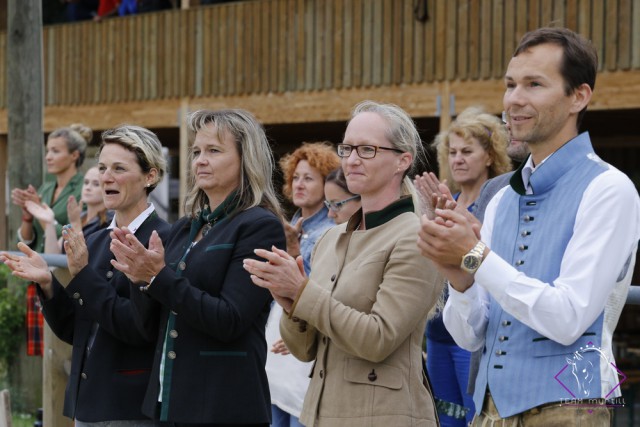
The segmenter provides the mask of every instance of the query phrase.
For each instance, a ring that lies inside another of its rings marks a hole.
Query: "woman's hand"
[[[26,189],[14,188],[11,193],[12,202],[16,205],[22,207],[22,212],[23,220],[27,220],[29,221],[33,219],[33,217],[25,207],[25,203],[30,200],[39,205],[41,202],[40,198],[35,188],[30,184]]]
[[[49,299],[53,296],[52,281],[52,277],[46,262],[38,253],[34,251],[25,244],[21,242],[16,247],[26,256],[21,256],[4,252],[0,252],[0,260],[6,264],[12,271],[12,275],[27,280],[34,282],[39,284],[47,299]]]
[[[69,222],[74,229],[78,230],[82,230],[82,226],[81,215],[83,207],[83,203],[81,200],[77,201],[73,195],[70,195],[67,200],[67,214]]]
[[[111,264],[118,270],[124,273],[132,283],[150,283],[152,278],[156,276],[165,266],[164,257],[164,248],[158,233],[154,230],[151,235],[149,241],[149,249],[145,248],[130,230],[125,227],[121,228],[115,228],[111,233],[112,240],[110,248],[116,259],[111,261]]]
[[[278,249],[274,245],[271,252],[260,248],[254,251],[256,255],[267,260],[263,262],[252,259],[244,259],[243,266],[251,275],[251,280],[258,286],[268,289],[271,293],[276,302],[282,306],[284,310],[290,311],[294,302],[298,297],[306,281],[306,276],[304,272],[302,257],[295,259],[285,251]]]
[[[273,343],[270,351],[275,354],[285,355],[289,355],[290,353],[288,348],[282,339],[280,338]]]
[[[71,276],[74,277],[88,264],[88,259],[89,255],[85,240],[82,231],[75,228],[70,225],[65,225],[62,230],[62,236],[67,257],[68,267]]]
[[[286,239],[286,243],[287,247],[286,252],[290,255],[295,258],[300,255],[300,238],[302,231],[303,218],[301,217],[293,226],[285,221],[284,226]]]
[[[440,182],[434,173],[430,172],[424,172],[422,176],[416,175],[414,182],[422,203],[422,211],[430,219],[435,219],[435,208],[447,208],[454,209],[457,205],[449,189],[446,184],[446,181]]]
[[[43,229],[46,229],[48,225],[55,223],[55,214],[53,210],[45,203],[37,203],[32,200],[25,200],[25,208],[31,216],[36,218],[40,223]]]

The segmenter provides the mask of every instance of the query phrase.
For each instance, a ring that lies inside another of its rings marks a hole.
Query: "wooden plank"
[[[631,29],[632,25],[631,18],[633,13],[631,0],[619,0],[618,20],[617,21],[618,38],[617,49],[617,60],[614,69],[617,70],[626,70],[630,68],[631,64],[631,51],[633,43],[631,37]]]
[[[616,69],[618,58],[617,48],[619,39],[618,38],[617,26],[618,22],[618,1],[608,1],[605,16],[605,38],[606,42],[605,47],[606,47],[604,60],[606,69],[612,71]]]
[[[334,2],[326,1],[324,2],[319,2],[324,6],[321,12],[325,20],[325,25],[323,31],[323,70],[322,89],[327,90],[333,88],[333,72],[334,61],[333,38],[334,28],[333,15],[332,11]]]
[[[259,16],[260,6],[258,2],[250,2],[251,9],[250,16],[251,45],[250,74],[251,86],[248,92],[255,93],[260,91],[261,56],[260,50],[262,26],[261,16]]]
[[[632,21],[633,25],[631,38],[632,40],[631,52],[632,52],[631,64],[634,69],[640,69],[640,0],[633,0],[633,16]]]
[[[363,0],[353,0],[353,37],[352,74],[352,87],[359,87],[363,85],[363,68],[365,67],[364,62],[363,45],[364,41],[363,32],[363,21],[364,17]]]
[[[480,38],[480,44],[479,48],[480,52],[480,77],[484,79],[490,78],[492,76],[491,69],[491,55],[492,39],[490,31],[481,31]],[[480,19],[482,28],[490,28],[492,19],[491,14],[492,5],[490,0],[483,0],[481,5],[480,14]]]
[[[218,50],[219,84],[218,95],[225,95],[229,94],[229,83],[227,70],[229,65],[229,58],[231,54],[229,43],[228,25],[229,21],[228,8],[225,4],[218,7],[220,12],[218,25],[218,31],[219,43]]]
[[[408,84],[415,82],[414,77],[415,62],[422,61],[422,54],[419,58],[414,55],[414,49],[415,35],[417,35],[422,25],[414,18],[412,13],[411,2],[405,0],[397,3],[402,6],[398,12],[396,25],[400,26],[399,22],[403,23],[401,26],[403,30],[402,37],[402,73],[399,81],[396,81],[396,85],[401,83]]]
[[[381,68],[380,84],[387,85],[391,85],[394,71],[400,64],[401,46],[397,43],[399,27],[394,25],[394,8],[391,0],[384,0],[381,4],[381,9],[382,17],[381,21],[382,25],[381,28],[382,46],[381,57],[377,63],[376,61],[374,66]]]
[[[511,59],[518,40],[516,30],[516,4],[512,1],[506,1],[505,5],[503,25],[504,25],[503,52],[502,73],[501,78],[505,73]]]
[[[469,69],[468,77],[474,80],[480,78],[480,34],[481,23],[479,18],[480,14],[480,2],[476,0],[471,0],[470,3],[469,36],[469,45],[468,49],[469,63],[468,67]]]
[[[553,19],[552,15],[553,9],[553,0],[539,0],[539,4],[540,26],[551,26]]]
[[[445,39],[446,43],[444,63],[445,63],[445,79],[452,80],[456,78],[456,57],[457,35],[458,26],[457,25],[457,2],[454,0],[445,2],[447,3],[446,12],[446,26]]]
[[[59,30],[61,34],[60,43],[58,46],[62,54],[60,64],[60,80],[58,80],[61,90],[59,94],[61,103],[64,104],[69,104],[69,77],[69,64],[70,58],[69,51],[69,47],[68,26],[60,26]]]
[[[371,55],[370,63],[371,73],[371,84],[377,86],[381,85],[382,81],[383,65],[383,60],[382,62],[384,45],[388,36],[385,32],[383,24],[383,15],[384,11],[383,0],[370,0],[371,2],[372,15],[371,38],[369,43]]]
[[[298,25],[299,27],[298,16],[299,13],[297,0],[285,0],[287,10],[289,11],[288,24],[286,30],[286,52],[287,50],[286,61],[285,86],[285,91],[296,90],[296,75],[297,49]]]
[[[209,39],[209,44],[210,56],[207,62],[206,82],[207,88],[206,93],[216,96],[220,92],[219,82],[220,78],[219,71],[219,65],[220,59],[219,50],[220,40],[219,27],[220,23],[219,8],[215,7],[207,8],[211,18],[211,21],[206,25]],[[262,18],[262,14],[258,14],[258,18]]]
[[[403,60],[404,56],[410,53],[406,50],[403,41],[404,32],[401,23],[403,6],[401,1],[389,2],[389,14],[392,16],[391,21],[392,32],[393,36],[391,46],[391,51],[390,55],[392,58],[391,74],[389,84],[400,84],[402,80]],[[413,20],[403,24],[408,27],[412,27]]]
[[[493,78],[502,78],[504,73],[502,65],[504,60],[503,57],[504,29],[504,4],[505,0],[496,0],[493,5],[491,24],[492,43],[491,52],[492,61],[491,66],[491,74]],[[505,1],[509,2],[512,0],[507,0]]]
[[[182,61],[177,60],[175,61],[178,65],[179,85],[179,89],[178,96],[182,97],[192,93],[193,87],[194,53],[194,46],[193,33],[191,30],[193,27],[192,18],[198,10],[194,9],[191,9],[180,14],[181,19],[180,36],[180,50],[177,52],[182,52],[186,64],[181,64]]]
[[[234,55],[235,59],[234,63],[233,78],[234,83],[233,90],[233,94],[241,94],[245,92],[244,75],[245,69],[244,60],[243,62],[245,48],[244,37],[244,21],[245,17],[244,12],[244,2],[237,2],[230,6],[234,12],[234,18],[232,21],[235,44]]]
[[[333,87],[339,89],[344,87],[343,79],[344,47],[345,36],[344,32],[345,28],[344,21],[344,1],[336,1],[334,5],[333,18],[334,23],[333,32],[333,66],[332,70],[333,82]]]
[[[271,68],[270,64],[271,52],[271,42],[270,37],[271,31],[269,14],[270,10],[270,2],[266,1],[259,2],[262,10],[261,17],[262,15],[261,26],[261,39],[262,43],[261,52],[261,92],[268,92],[269,88]]]
[[[543,26],[541,19],[540,0],[530,0],[528,6],[528,14],[527,16],[528,20],[527,31],[529,31],[539,27]]]
[[[278,33],[278,26],[279,18],[278,1],[269,1],[269,9],[268,13],[271,18],[269,26],[271,43],[270,48],[271,52],[269,64],[270,73],[269,78],[270,76],[268,91],[271,92],[276,92],[278,88],[278,66],[279,62],[278,57],[278,40],[279,42]]]
[[[353,64],[354,63],[353,54],[354,43],[346,43],[345,41],[343,52],[343,62],[342,75],[343,87],[348,88],[353,86]],[[353,40],[354,34],[353,27],[354,29],[354,17],[353,0],[344,0],[343,17],[343,22],[344,40]]]
[[[428,15],[429,19],[426,24],[425,33],[425,46],[427,50],[425,53],[425,81],[429,82],[433,81],[435,77],[436,49],[436,28],[435,24],[436,14],[436,5],[434,1],[427,2]]]
[[[471,45],[469,30],[469,0],[458,0],[457,11],[457,29],[456,52],[456,60],[457,64],[456,69],[456,77],[462,79],[467,79],[469,76],[469,52]]]
[[[204,8],[206,9],[199,12],[202,12],[193,16],[193,23],[194,27],[193,30],[195,39],[194,48],[194,66],[192,74],[193,74],[193,94],[197,97],[204,96],[205,56],[206,51],[204,47],[205,43],[205,27],[204,22],[205,14],[209,8]]]
[[[289,12],[286,7],[286,4],[282,1],[277,2],[278,8],[278,41],[277,45],[278,51],[278,64],[277,68],[278,80],[278,84],[277,88],[278,92],[286,92],[287,53],[287,31],[289,23]]]
[[[376,7],[372,3],[380,1],[378,0],[368,0],[362,12],[363,19],[362,32],[362,80],[361,84],[366,87],[372,85],[373,45],[373,9]]]
[[[325,51],[324,51],[326,35],[325,30],[326,20],[323,11],[323,2],[315,2],[315,8],[314,12],[315,16],[315,20],[314,37],[316,40],[314,47],[315,61],[315,68],[313,84],[313,89],[318,90],[323,87],[324,73]]]
[[[604,54],[605,40],[604,28],[605,12],[605,7],[604,2],[598,1],[592,2],[591,23],[592,32],[591,35],[591,39],[595,46],[598,54],[599,62],[599,69],[601,72],[604,68],[605,60]]]
[[[527,17],[529,12],[527,6],[527,0],[517,0],[516,5],[515,13],[516,19],[516,31],[515,38],[516,42],[514,46],[514,51],[518,44],[520,40],[523,36],[528,30],[528,24]]]
[[[446,2],[442,1],[437,1],[435,7],[435,13],[433,17],[435,35],[435,51],[434,78],[439,81],[443,80],[445,77],[445,66],[446,64],[444,59],[446,54],[446,30],[447,32],[446,23]]]
[[[592,39],[591,26],[591,0],[577,0],[577,32],[590,39]]]

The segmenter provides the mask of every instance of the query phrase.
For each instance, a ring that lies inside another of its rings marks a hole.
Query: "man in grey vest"
[[[633,184],[624,174],[601,160],[594,152],[588,133],[578,134],[578,128],[592,95],[597,69],[597,54],[591,43],[572,31],[561,28],[542,28],[525,34],[511,59],[505,77],[504,109],[514,138],[528,143],[531,154],[512,176],[509,185],[499,190],[487,206],[481,233],[466,216],[449,209],[436,209],[433,219],[423,217],[418,243],[423,255],[433,260],[449,281],[449,297],[444,310],[444,324],[460,346],[471,351],[483,351],[473,399],[479,410],[475,425],[490,425],[504,421],[526,426],[601,426],[610,424],[612,417],[609,405],[621,393],[611,347],[612,336],[629,289],[640,231],[640,200]]]

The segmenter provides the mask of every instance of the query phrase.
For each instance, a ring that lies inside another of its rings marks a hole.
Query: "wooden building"
[[[569,27],[594,41],[601,62],[595,90],[583,127],[589,130],[599,155],[628,174],[640,187],[640,47],[640,0],[247,0],[200,7],[197,0],[183,0],[181,9],[104,20],[46,26],[43,33],[45,132],[80,121],[99,132],[122,123],[137,124],[154,130],[170,151],[174,218],[178,215],[180,191],[186,179],[185,156],[188,140],[183,118],[187,112],[202,108],[244,108],[254,113],[265,126],[277,156],[283,154],[303,141],[326,140],[340,142],[351,108],[364,98],[398,104],[414,117],[426,143],[457,114],[470,105],[481,105],[498,115],[502,110],[503,74],[520,37],[531,29],[551,24]],[[0,209],[6,209],[5,176],[7,157],[7,71],[0,66]],[[637,329],[640,319],[632,310],[625,310],[618,329],[627,348],[640,347]],[[6,63],[7,34],[0,31],[0,61]],[[6,22],[6,0],[0,0],[0,22]],[[6,222],[0,222],[0,240],[6,242]]]

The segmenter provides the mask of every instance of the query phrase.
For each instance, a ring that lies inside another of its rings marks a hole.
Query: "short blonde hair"
[[[507,154],[507,149],[509,138],[507,129],[498,117],[485,112],[481,107],[474,106],[466,109],[450,124],[449,128],[439,133],[432,144],[437,150],[440,180],[446,179],[449,187],[454,194],[460,187],[453,181],[448,161],[450,136],[456,135],[468,142],[475,138],[488,155],[491,160],[488,177],[492,178],[507,172],[511,170],[511,161]]]
[[[152,169],[157,169],[157,180],[145,189],[148,195],[154,189],[163,178],[166,172],[167,167],[167,163],[162,151],[162,146],[158,138],[154,133],[147,129],[139,126],[125,124],[112,129],[107,130],[102,133],[102,143],[97,153],[98,157],[106,144],[117,144],[130,151],[135,154],[139,165],[144,173],[148,173]]]

